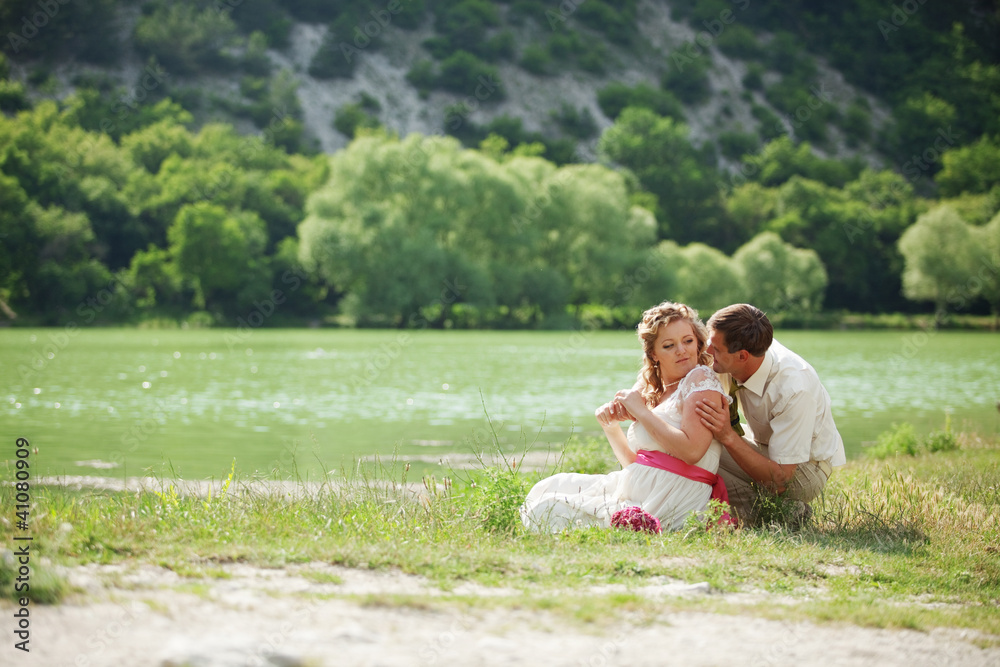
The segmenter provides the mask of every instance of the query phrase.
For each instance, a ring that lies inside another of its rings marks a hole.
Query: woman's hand
[[[595,417],[602,426],[608,426],[623,421],[634,421],[633,417],[617,399],[615,399],[600,406],[595,412]]]
[[[637,414],[647,407],[641,392],[634,388],[632,389],[619,391],[616,395],[615,402],[619,403],[630,415],[630,418],[634,419],[631,415]]]

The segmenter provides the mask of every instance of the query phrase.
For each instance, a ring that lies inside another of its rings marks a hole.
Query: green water
[[[560,445],[570,433],[600,434],[592,415],[594,408],[634,380],[639,360],[638,345],[632,332],[477,332],[314,330],[192,331],[9,329],[0,333],[0,461],[13,457],[15,438],[26,437],[40,452],[32,458],[37,474],[133,476],[151,467],[154,472],[192,478],[225,475],[234,457],[242,471],[283,476],[343,468],[358,457],[396,453],[429,464],[450,453],[471,451],[472,442],[485,432],[484,404],[504,443],[514,448],[526,440],[541,448]],[[955,427],[993,434],[1000,432],[1000,336],[986,333],[856,332],[789,332],[779,332],[779,339],[814,365],[833,399],[835,417],[851,458],[894,422],[910,421],[923,433],[943,426],[947,411]]]

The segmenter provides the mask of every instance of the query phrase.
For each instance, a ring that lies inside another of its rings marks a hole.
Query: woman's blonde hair
[[[643,346],[643,366],[639,373],[639,380],[646,385],[641,392],[650,408],[659,404],[666,390],[658,365],[653,358],[654,346],[661,327],[668,325],[677,320],[683,320],[690,323],[698,346],[698,363],[711,366],[711,356],[706,352],[708,335],[705,325],[698,317],[697,311],[687,305],[666,301],[645,311],[637,327],[638,337]]]

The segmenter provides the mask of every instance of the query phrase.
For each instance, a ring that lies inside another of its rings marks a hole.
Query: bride
[[[704,511],[711,497],[726,501],[725,486],[716,474],[722,447],[701,422],[693,406],[699,400],[711,400],[724,410],[732,400],[711,368],[710,356],[706,353],[707,332],[696,311],[683,304],[664,302],[646,311],[636,329],[644,351],[643,367],[634,388],[618,392],[613,400],[596,409],[596,417],[623,469],[604,475],[561,473],[539,481],[531,490],[520,509],[522,521],[528,529],[558,531],[571,527],[593,525],[608,527],[621,523],[628,514],[640,511],[627,508],[637,507],[656,518],[665,530],[679,530],[688,514]],[[626,420],[633,422],[625,435],[618,423]]]

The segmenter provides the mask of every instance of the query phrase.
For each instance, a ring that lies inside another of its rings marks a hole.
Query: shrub
[[[582,70],[596,74],[600,74],[604,73],[608,60],[611,57],[603,43],[595,43],[592,48],[586,51],[579,56],[577,60],[579,66]]]
[[[271,70],[271,61],[267,54],[268,43],[268,39],[264,33],[256,30],[248,39],[245,51],[241,60],[241,65],[244,71],[251,75],[258,76],[266,76],[270,74]]]
[[[437,78],[433,63],[430,60],[424,59],[416,62],[406,75],[406,80],[419,90],[423,98],[433,88]]]
[[[496,7],[486,0],[461,0],[437,11],[435,25],[438,35],[445,37],[455,53],[463,51],[485,57],[490,57],[489,46],[486,36],[487,28],[499,25],[499,17]]]
[[[954,434],[947,429],[943,431],[935,431],[928,435],[924,442],[924,447],[927,451],[932,453],[950,451],[958,449],[958,443]]]
[[[846,136],[848,146],[855,147],[860,143],[869,141],[871,137],[872,128],[870,112],[863,106],[855,101],[847,110],[842,122],[842,128]]]
[[[515,52],[516,41],[513,33],[509,30],[503,30],[489,39],[487,43],[487,53],[490,60],[505,59],[510,59],[514,56]]]
[[[568,103],[563,103],[559,110],[551,112],[551,116],[564,132],[579,139],[587,139],[596,135],[598,131],[597,125],[592,115],[588,109],[578,110]]]
[[[768,108],[764,106],[755,104],[751,108],[751,113],[761,124],[761,128],[760,133],[763,138],[769,140],[785,134],[786,131],[779,117]]]
[[[292,22],[288,14],[281,8],[276,0],[242,0],[238,11],[230,12],[230,16],[244,33],[253,33],[258,31],[265,35],[269,44],[276,48],[283,49],[289,45]]]
[[[165,69],[174,74],[196,74],[204,67],[219,68],[227,63],[222,51],[236,33],[236,26],[226,13],[219,13],[208,7],[200,12],[191,4],[158,5],[149,15],[140,18],[134,32],[134,42],[137,50],[145,56],[155,57]]]
[[[747,72],[742,79],[742,83],[744,87],[750,90],[763,90],[764,86],[763,79],[764,68],[760,65],[756,63],[751,63],[747,68]]]
[[[324,37],[323,41],[311,60],[308,69],[308,73],[315,78],[323,79],[346,78],[352,77],[358,60],[357,53],[351,50],[345,52],[341,50],[340,39],[333,30],[329,30]],[[349,44],[352,49],[354,44]]]
[[[367,113],[361,104],[350,103],[343,106],[337,110],[333,124],[336,129],[347,137],[351,138],[355,137],[359,128],[364,128],[373,129],[379,127],[379,123],[377,119]]]
[[[485,63],[474,55],[465,51],[457,51],[442,62],[440,72],[436,79],[437,86],[444,89],[461,94],[470,95],[482,84],[482,80],[496,82],[500,81],[497,69]],[[488,93],[487,99],[492,99],[496,101],[503,99],[503,88],[498,86]]]
[[[548,51],[544,48],[534,44],[526,46],[522,54],[520,62],[521,67],[530,72],[537,75],[543,75],[548,73],[548,67],[551,61]]]
[[[626,107],[639,107],[648,109],[660,116],[667,116],[680,120],[684,118],[683,107],[674,95],[667,91],[657,89],[644,83],[640,83],[631,88],[625,84],[619,83],[611,83],[598,92],[598,104],[605,115],[615,120]]]
[[[875,458],[883,458],[900,454],[912,456],[918,452],[919,444],[913,425],[908,423],[898,424],[893,423],[892,430],[881,433],[878,437],[875,445],[867,451],[868,456]]]
[[[760,45],[751,29],[743,25],[729,25],[719,36],[716,43],[721,52],[729,56],[746,60],[761,59],[765,54],[765,49]]]
[[[24,86],[20,81],[4,80],[0,80],[0,111],[11,113],[29,108],[29,104],[26,97]]]
[[[735,131],[727,131],[720,134],[718,140],[720,150],[724,156],[733,160],[739,160],[746,154],[754,152],[759,147],[760,143],[757,135],[750,133]]]
[[[958,442],[950,427],[950,419],[946,419],[945,430],[931,432],[922,442],[918,439],[911,424],[907,423],[899,425],[893,424],[892,430],[879,435],[876,445],[867,451],[867,456],[874,458],[885,458],[891,456],[905,455],[912,456],[925,452],[932,453],[950,451],[958,449]]]
[[[698,104],[707,100],[711,92],[707,72],[709,65],[709,60],[706,56],[691,60],[683,66],[671,65],[661,79],[661,84],[664,89],[671,92],[682,101],[688,104]],[[687,51],[686,47],[682,47],[682,51]]]

